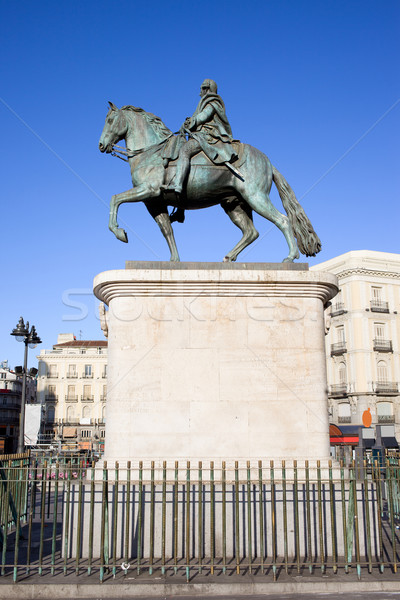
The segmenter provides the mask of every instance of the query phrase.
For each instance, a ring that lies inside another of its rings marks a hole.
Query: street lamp
[[[33,324],[30,330],[28,320],[25,325],[23,318],[21,316],[18,323],[10,335],[14,336],[18,342],[24,342],[25,346],[24,357],[23,378],[21,402],[21,407],[19,429],[18,445],[17,452],[22,454],[24,451],[24,437],[25,415],[26,387],[27,364],[28,350],[28,346],[32,349],[42,342],[37,334],[36,329]]]

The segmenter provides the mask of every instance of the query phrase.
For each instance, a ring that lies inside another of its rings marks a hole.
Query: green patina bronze
[[[306,256],[314,256],[321,250],[321,243],[310,222],[286,180],[263,153],[249,145],[233,140],[231,128],[226,115],[224,102],[217,92],[217,84],[206,78],[201,87],[199,104],[192,117],[188,117],[177,134],[173,134],[158,117],[134,106],[125,106],[119,109],[111,102],[99,144],[100,152],[125,154],[130,165],[133,188],[125,192],[113,196],[111,202],[109,227],[119,240],[127,242],[127,233],[117,225],[118,208],[122,203],[142,201],[158,224],[169,246],[172,261],[180,261],[171,222],[184,220],[184,211],[204,208],[220,204],[232,221],[242,232],[243,236],[236,246],[225,256],[224,261],[235,261],[239,253],[259,236],[253,224],[252,213],[256,212],[276,225],[282,232],[289,246],[289,253],[283,262],[291,262],[299,257],[299,251]],[[279,212],[272,204],[269,197],[272,181],[276,185],[287,216]],[[114,145],[125,139],[126,151],[117,150]],[[176,210],[169,216],[168,206]]]

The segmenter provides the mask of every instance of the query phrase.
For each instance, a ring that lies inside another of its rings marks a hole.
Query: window
[[[102,419],[105,420],[106,416],[106,406],[104,405],[102,409]]]
[[[1,374],[0,372],[0,378],[2,379],[6,379],[6,373],[2,372]]]
[[[74,407],[70,406],[67,409],[67,414],[66,412],[67,417],[67,421],[70,422],[74,417]]]
[[[57,377],[57,366],[54,364],[50,364],[48,367],[48,376],[49,378],[53,377]]]
[[[382,402],[378,402],[376,406],[377,406],[377,411],[378,417],[382,415],[391,416],[393,413],[393,406],[391,402],[387,402],[386,401]]]
[[[374,323],[374,335],[375,339],[380,340],[384,340],[385,338],[385,324],[383,323]]]
[[[53,406],[49,406],[47,410],[47,420],[50,421],[54,421],[55,415],[55,410]]]
[[[345,343],[345,335],[344,326],[340,326],[336,328],[336,334],[337,342],[340,343]]]
[[[387,366],[385,362],[386,361],[379,361],[377,365],[377,368],[378,382],[386,383],[388,379],[388,373]]]
[[[56,398],[56,386],[52,385],[49,385],[48,388],[48,397],[49,399]]]
[[[339,365],[338,371],[339,377],[339,383],[342,384],[346,384],[347,380],[347,374],[346,367],[346,363],[342,362]]]
[[[393,411],[393,406],[391,402],[378,402],[376,406],[377,408],[378,423],[392,423],[395,421]]]
[[[374,285],[371,289],[372,296],[372,300],[378,302],[382,300],[382,288],[380,287],[374,287]]]
[[[107,365],[105,364],[103,368],[103,370],[102,377],[105,378],[107,377]]]
[[[90,418],[91,414],[90,407],[88,406],[84,406],[82,410],[82,417],[85,418]]]
[[[85,365],[84,370],[84,377],[92,377],[92,365]]]
[[[84,438],[91,438],[92,436],[92,431],[90,430],[82,430],[81,433],[81,437]]]
[[[77,377],[77,373],[76,364],[71,364],[68,366],[67,377],[75,378]]]
[[[74,400],[76,397],[75,389],[75,385],[68,385],[67,388],[67,395],[68,399],[70,399]]]
[[[351,421],[351,408],[349,403],[340,403],[338,406],[338,422],[341,423],[350,423]]]
[[[349,403],[348,402],[346,403],[340,403],[338,407],[338,410],[339,416],[346,417],[346,416],[350,417],[351,415],[351,408]]]
[[[103,438],[101,439],[105,438],[105,430],[100,430],[100,438]]]
[[[91,386],[89,385],[84,385],[83,388],[83,399],[91,399]]]

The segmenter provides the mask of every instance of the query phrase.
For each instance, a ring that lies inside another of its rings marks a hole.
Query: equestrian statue
[[[207,78],[200,87],[200,101],[192,117],[187,118],[177,134],[172,133],[158,117],[140,108],[128,105],[119,109],[110,101],[105,124],[99,143],[99,150],[119,157],[129,162],[133,186],[130,190],[113,196],[111,200],[109,227],[119,240],[128,242],[126,231],[118,226],[117,215],[119,206],[126,202],[143,202],[159,226],[169,246],[172,261],[180,261],[171,223],[177,221],[183,223],[186,210],[194,210],[220,204],[232,221],[242,232],[242,238],[224,258],[224,262],[235,261],[240,252],[254,241],[259,235],[253,223],[253,211],[268,219],[281,230],[289,246],[289,253],[283,262],[292,262],[300,256],[299,251],[306,256],[314,256],[321,250],[321,243],[310,222],[289,184],[263,153],[251,146],[233,139],[230,125],[226,115],[224,102],[217,92],[217,83]],[[287,216],[278,211],[268,198],[273,181],[276,185]],[[115,145],[122,140],[125,140],[125,149]],[[169,214],[168,207],[173,207],[173,212]]]

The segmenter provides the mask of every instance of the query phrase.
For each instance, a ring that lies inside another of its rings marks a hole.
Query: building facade
[[[1,364],[0,371],[0,453],[14,453],[17,451],[19,431],[19,425],[21,409],[22,389],[22,374],[17,373],[9,368],[6,360]],[[32,404],[36,402],[36,378],[27,374],[26,387],[26,404]]]
[[[38,399],[45,408],[45,424],[43,440],[57,445],[60,450],[80,451],[85,450],[97,452],[103,450],[105,435],[105,421],[107,386],[107,342],[102,340],[76,340],[73,334],[59,334],[57,342],[51,350],[42,350],[38,358]]]
[[[399,392],[400,370],[400,255],[373,251],[352,251],[312,267],[312,270],[326,270],[338,276],[340,292],[332,301],[326,310],[326,343],[329,409],[331,422],[338,425],[362,425],[364,411],[371,412],[373,428],[377,425],[392,425],[396,438],[400,441],[400,396]]]

